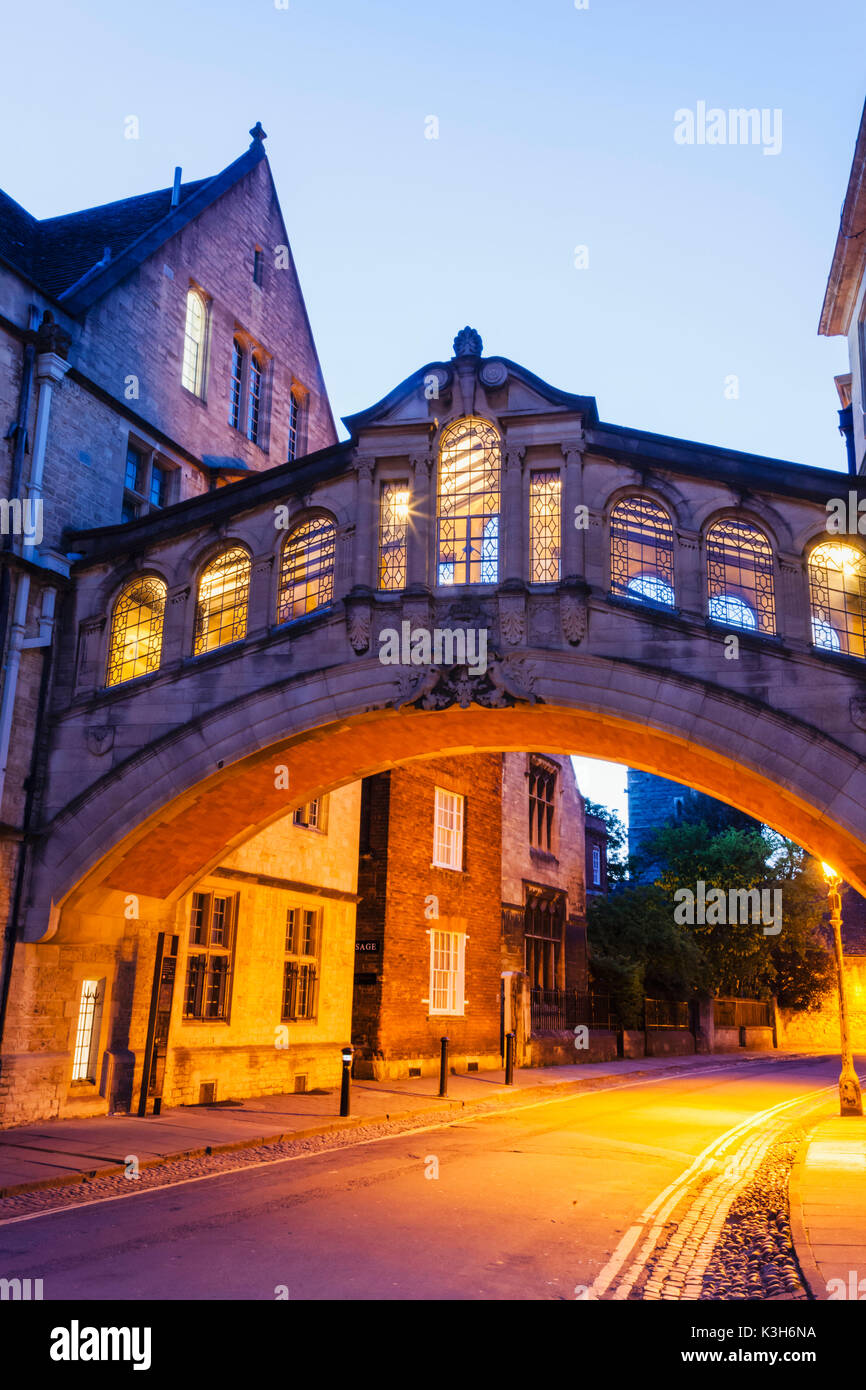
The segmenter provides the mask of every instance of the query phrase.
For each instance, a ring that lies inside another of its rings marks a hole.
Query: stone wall
[[[777,1028],[778,1044],[780,1048],[803,1048],[838,1052],[840,1045],[840,1031],[837,993],[834,987],[825,996],[817,1010],[804,1011],[779,1010]],[[847,956],[846,961],[846,990],[849,1006],[851,1038],[854,1051],[866,1052],[866,956]]]

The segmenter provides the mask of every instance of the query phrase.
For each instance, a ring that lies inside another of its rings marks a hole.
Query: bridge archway
[[[25,939],[36,941],[55,935],[65,910],[73,914],[91,893],[122,892],[170,902],[182,895],[227,852],[299,805],[364,776],[419,758],[475,752],[534,750],[597,757],[661,774],[736,806],[834,864],[847,881],[866,894],[866,769],[858,756],[807,725],[772,712],[766,705],[673,672],[639,671],[600,659],[571,657],[538,650],[535,654],[542,674],[529,697],[498,707],[454,703],[445,709],[395,708],[394,675],[377,661],[368,660],[272,684],[190,722],[117,767],[56,816],[33,861]]]

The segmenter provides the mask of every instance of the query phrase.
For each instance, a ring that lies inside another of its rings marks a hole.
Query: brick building
[[[516,1030],[521,1060],[527,1060],[532,1045],[539,1061],[547,1060],[541,1036],[564,1031],[567,992],[586,990],[583,804],[569,759],[538,754],[508,753],[422,761],[364,780],[362,799],[353,1035],[356,1075],[392,1077],[432,1073],[438,1064],[440,1037],[449,1036],[451,1064],[459,1069],[499,1067],[505,1031]]]

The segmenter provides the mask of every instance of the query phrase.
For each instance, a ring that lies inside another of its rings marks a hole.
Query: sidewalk
[[[504,1106],[589,1090],[621,1081],[699,1070],[789,1060],[812,1054],[758,1052],[626,1060],[514,1071],[514,1086],[505,1088],[503,1071],[450,1075],[447,1100],[438,1098],[438,1076],[396,1081],[352,1081],[351,1118],[339,1118],[339,1090],[248,1098],[233,1105],[196,1106],[164,1110],[158,1118],[119,1115],[72,1120],[53,1120],[0,1131],[0,1196],[123,1171],[126,1156],[135,1154],[141,1168],[184,1157],[313,1136],[382,1121],[425,1115],[447,1118],[470,1106]]]
[[[826,1301],[832,1295],[849,1300],[866,1298],[866,1117],[836,1117],[819,1123],[808,1137],[792,1171],[790,1183],[791,1228],[798,1261],[814,1298]],[[828,1288],[832,1280],[841,1280],[843,1284]]]

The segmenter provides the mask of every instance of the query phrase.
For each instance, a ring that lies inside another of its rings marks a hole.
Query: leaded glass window
[[[443,433],[440,450],[438,501],[437,580],[439,585],[497,583],[499,568],[499,526],[501,487],[501,465],[499,436],[494,428],[481,418],[469,417],[456,422]]]
[[[379,560],[379,588],[383,590],[403,590],[407,581],[407,540],[409,509],[409,484],[407,480],[382,482],[380,497]]]
[[[156,577],[136,578],[124,587],[114,606],[110,637],[106,684],[112,686],[137,678],[158,669],[160,661],[165,603],[167,590],[165,583]]]
[[[815,547],[809,558],[809,572],[813,643],[817,647],[862,658],[866,655],[866,557],[857,547],[840,542],[828,542]]]
[[[336,528],[330,520],[320,517],[303,523],[288,536],[283,548],[281,563],[277,618],[278,623],[290,621],[331,602],[333,597],[336,538]]]
[[[623,499],[614,506],[610,514],[611,592],[641,601],[648,601],[670,607],[674,606],[673,550],[673,529],[669,517],[660,505],[646,497],[635,496]]]
[[[216,558],[203,572],[199,584],[195,623],[194,654],[199,655],[243,638],[246,632],[250,573],[250,559],[246,551],[240,547],[233,547]]]
[[[530,478],[530,581],[534,583],[557,582],[560,577],[561,553],[561,478],[558,470],[532,471]]]
[[[749,523],[735,518],[725,518],[715,523],[707,532],[708,615],[713,621],[765,634],[775,634],[774,584],[772,551],[765,534]]]

